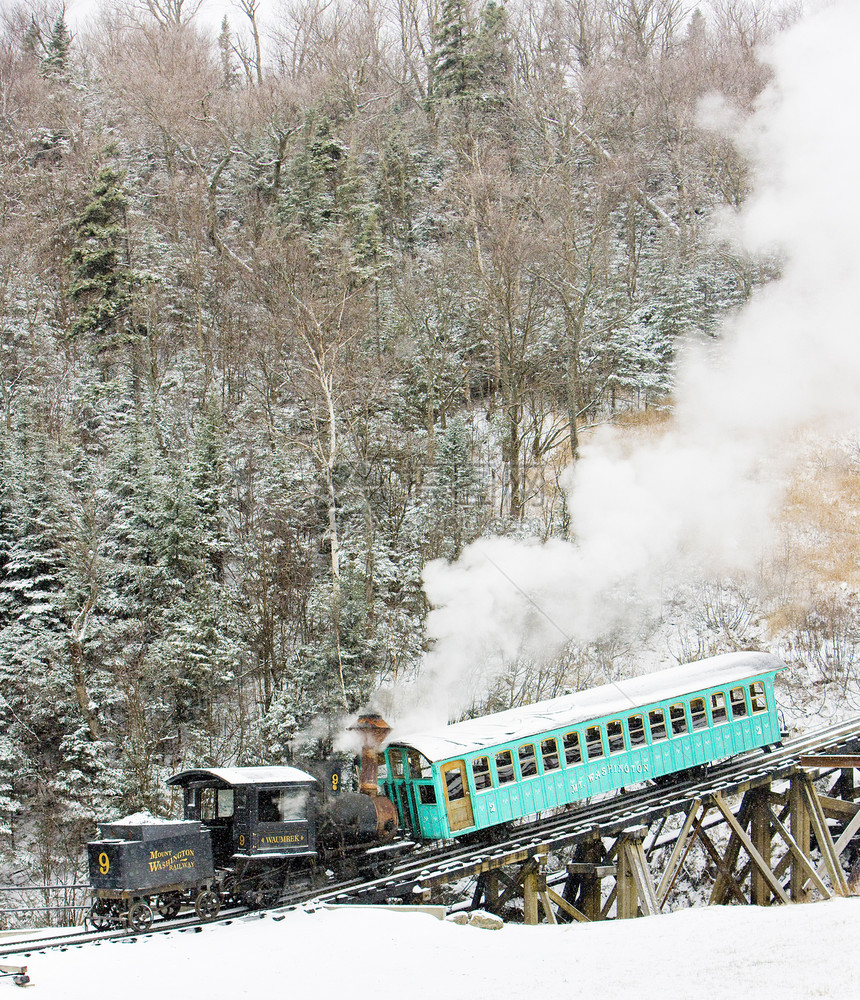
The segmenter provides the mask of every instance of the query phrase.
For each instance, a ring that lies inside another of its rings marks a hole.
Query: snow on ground
[[[860,954],[856,946],[860,915],[860,897],[785,907],[721,907],[694,909],[648,918],[583,925],[525,927],[511,924],[497,931],[439,921],[427,914],[364,909],[288,913],[280,918],[256,915],[202,929],[79,947],[26,958],[34,996],[52,1000],[90,1000],[94,997],[122,996],[124,1000],[194,1000],[345,995],[350,1000],[377,1000],[382,995],[404,1000],[480,1000],[539,1000],[548,996],[680,1000],[707,995],[708,1000],[774,998],[850,998],[860,995]],[[0,999],[18,995],[10,979],[0,979]]]

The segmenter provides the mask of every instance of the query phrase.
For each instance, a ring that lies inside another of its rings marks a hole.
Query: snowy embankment
[[[850,898],[812,904],[772,908],[736,907],[693,909],[651,918],[586,925],[525,927],[510,925],[496,932],[439,921],[426,914],[354,909],[244,918],[229,925],[73,949],[26,958],[34,992],[48,1000],[80,1000],[119,995],[128,1000],[210,997],[214,1000],[290,996],[343,996],[353,1000],[377,1000],[383,994],[410,1000],[473,1000],[477,997],[526,1000],[554,995],[664,1000],[703,996],[710,998],[845,998],[859,995],[860,959],[856,943],[860,919],[860,898]],[[0,980],[0,994],[17,995],[10,979]]]

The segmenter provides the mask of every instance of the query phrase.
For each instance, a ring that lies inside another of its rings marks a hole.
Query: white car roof
[[[302,770],[289,766],[251,766],[249,767],[229,767],[205,769],[190,769],[172,776],[168,779],[167,784],[186,786],[192,782],[212,780],[214,786],[231,787],[256,785],[317,784],[317,779]]]
[[[726,654],[601,686],[552,699],[453,724],[438,730],[401,735],[393,733],[388,745],[415,748],[431,762],[443,761],[591,720],[628,712],[637,708],[714,687],[721,687],[749,678],[786,669],[786,664],[774,655],[756,652]]]

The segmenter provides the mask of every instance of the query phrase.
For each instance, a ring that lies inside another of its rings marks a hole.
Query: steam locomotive
[[[162,821],[144,816],[99,825],[99,839],[87,845],[92,902],[87,920],[96,930],[125,925],[138,932],[150,929],[156,911],[169,920],[190,905],[202,920],[214,919],[225,901],[255,908],[275,905],[287,885],[309,879],[316,870],[353,868],[369,877],[387,872],[398,856],[416,845],[397,836],[398,820],[393,802],[378,793],[378,750],[390,730],[378,716],[363,716],[355,727],[363,741],[359,792],[344,789],[344,768],[337,764],[324,765],[319,776],[288,766],[236,767],[186,770],[169,778],[168,784],[183,789],[183,821]]]
[[[354,728],[363,737],[359,792],[343,791],[342,771],[331,764],[319,777],[291,767],[214,768],[183,771],[167,782],[184,790],[184,821],[101,824],[101,839],[88,845],[93,902],[89,918],[96,928],[118,923],[143,931],[153,922],[152,903],[167,918],[191,903],[202,919],[213,919],[226,899],[257,908],[275,903],[287,885],[311,878],[315,871],[352,865],[369,876],[381,874],[417,842],[486,835],[505,824],[641,781],[660,781],[747,751],[780,743],[781,733],[774,684],[785,663],[767,653],[747,652],[720,656],[392,741],[381,754],[390,730],[378,715],[362,716]]]

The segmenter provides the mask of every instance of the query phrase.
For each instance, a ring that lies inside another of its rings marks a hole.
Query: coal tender
[[[193,906],[201,919],[212,919],[220,910],[220,894],[214,889],[215,877],[211,832],[199,821],[159,821],[147,816],[137,816],[99,825],[99,840],[87,844],[90,881],[93,899],[88,921],[97,929],[125,925],[136,931],[146,931],[153,922],[154,908],[165,918],[175,917],[185,905]]]

